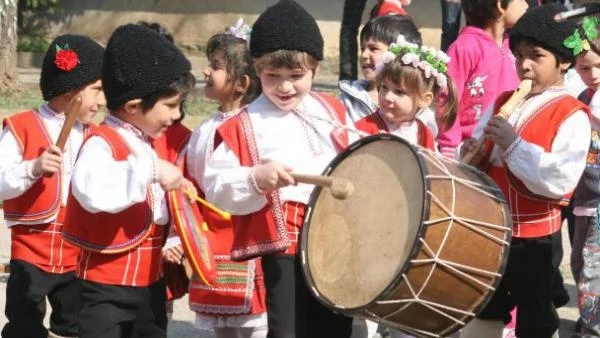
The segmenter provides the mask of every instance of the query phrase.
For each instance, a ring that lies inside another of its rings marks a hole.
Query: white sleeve
[[[21,149],[16,139],[7,127],[3,129],[0,135],[0,200],[9,200],[21,196],[36,182],[39,177],[33,177],[32,171],[33,165],[33,160],[24,161]]]
[[[100,137],[92,137],[82,147],[72,175],[72,191],[74,196],[84,209],[92,213],[102,212],[117,213],[145,200],[148,187],[155,179],[158,161],[155,153],[153,158],[130,155],[125,161],[115,161],[108,143]]]
[[[504,154],[507,165],[511,172],[524,183],[527,188],[535,194],[551,198],[557,199],[574,190],[585,167],[587,153],[589,149],[591,134],[591,128],[588,116],[584,111],[578,111],[565,120],[559,128],[551,148],[551,152],[545,152],[543,148],[518,138],[514,147],[507,148],[508,154]]]
[[[207,161],[203,183],[207,200],[219,207],[228,211],[235,215],[246,215],[260,210],[266,205],[267,201],[266,197],[255,188],[252,173],[253,168],[241,166],[239,161],[234,152],[227,147],[225,143],[221,143],[215,150],[210,160]]]

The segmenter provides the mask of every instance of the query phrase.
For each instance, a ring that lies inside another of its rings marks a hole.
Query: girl
[[[515,89],[519,81],[515,66],[515,59],[510,50],[506,36],[506,31],[511,28],[526,10],[528,6],[525,0],[462,0],[462,7],[466,17],[467,25],[461,32],[457,40],[447,49],[451,60],[448,65],[448,73],[455,83],[459,100],[458,117],[453,125],[447,130],[438,135],[440,153],[448,157],[454,158],[456,149],[462,140],[469,138],[478,120],[494,101],[498,95],[505,91]]]
[[[443,114],[437,122],[441,125],[452,125],[456,115],[456,91],[452,81],[446,75],[448,56],[442,52],[428,47],[420,47],[415,44],[407,42],[401,34],[395,43],[391,44],[389,49],[382,58],[382,63],[378,67],[380,72],[377,76],[379,109],[374,113],[360,120],[356,124],[357,128],[371,134],[385,132],[397,135],[413,144],[417,144],[435,151],[435,138],[431,130],[416,117],[422,109],[426,109],[437,101],[442,93],[446,94]]]
[[[445,112],[442,118],[438,121],[440,125],[451,125],[456,115],[456,91],[451,80],[446,76],[446,65],[449,58],[442,52],[426,47],[420,47],[416,44],[407,42],[403,36],[399,35],[395,43],[390,44],[389,50],[382,56],[382,62],[378,67],[377,83],[379,108],[372,114],[360,120],[355,124],[356,128],[370,134],[376,134],[382,132],[394,134],[406,140],[412,144],[416,144],[435,152],[435,137],[432,131],[417,116],[421,110],[426,109],[436,101],[442,93],[446,94],[446,102],[443,108]],[[392,338],[404,338],[413,337],[392,329],[390,333]]]
[[[217,264],[217,280],[213,286],[205,286],[197,280],[192,280],[190,291],[190,308],[196,312],[195,326],[202,330],[214,330],[217,338],[267,337],[267,322],[264,287],[260,261],[256,259],[242,262],[234,262],[230,260],[233,231],[231,223],[224,220],[207,210],[203,214],[211,230],[209,239]],[[187,153],[188,172],[198,185],[200,189],[204,190],[203,180],[205,167],[212,154],[216,129],[225,121],[238,113],[242,107],[256,98],[261,91],[260,86],[247,45],[250,29],[241,20],[226,33],[214,35],[208,42],[206,53],[210,64],[204,71],[206,83],[205,96],[220,103],[219,110],[209,119],[195,129],[190,140]]]
[[[577,35],[573,33],[571,42],[579,42],[583,49],[572,48],[576,56],[575,69],[587,87],[579,96],[579,100],[589,105],[592,114],[591,119],[592,135],[586,163],[586,167],[573,196],[574,201],[575,227],[571,259],[571,269],[579,290],[579,306],[581,328],[579,334],[596,336],[600,335],[600,307],[598,303],[600,296],[600,272],[597,266],[600,255],[598,215],[598,205],[600,201],[600,159],[598,155],[600,148],[600,140],[597,135],[600,128],[600,95],[598,91],[600,84],[600,39],[595,36],[587,36],[597,31],[598,20],[594,17],[585,17],[582,26],[589,29],[578,29]]]

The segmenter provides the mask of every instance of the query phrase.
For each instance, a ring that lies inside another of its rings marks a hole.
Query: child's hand
[[[44,174],[48,174],[55,173],[61,168],[62,158],[62,152],[59,147],[55,145],[52,145],[47,149],[33,162],[32,173],[34,177],[39,177]]]
[[[163,257],[167,262],[180,265],[183,261],[183,256],[184,254],[183,249],[181,245],[177,245],[177,246],[164,250],[163,251]]]
[[[168,162],[163,160],[159,160],[159,183],[164,191],[170,191],[181,187],[184,179],[181,171],[178,167]]]
[[[498,116],[494,116],[489,122],[487,126],[485,127],[484,132],[491,140],[503,150],[505,150],[516,140],[518,136],[514,130],[513,126],[505,119]]]
[[[257,166],[255,166],[252,173],[255,181],[259,189],[265,191],[271,191],[289,185],[295,184],[295,181],[290,173],[293,169],[278,162],[268,162]]]
[[[192,182],[185,178],[183,178],[182,185],[182,187],[183,191],[188,192],[194,196],[193,198],[192,196],[188,196],[188,198],[190,202],[194,202],[195,201],[194,197],[198,196],[198,192],[195,186]]]
[[[464,140],[462,145],[460,149],[459,158],[462,159],[467,154],[473,152],[477,150],[477,144],[479,140],[475,138],[470,138],[466,140]]]

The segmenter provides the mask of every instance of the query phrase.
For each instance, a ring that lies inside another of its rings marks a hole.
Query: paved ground
[[[567,287],[571,296],[571,300],[568,305],[559,310],[561,321],[560,333],[562,338],[569,337],[578,315],[575,301],[576,293],[575,287],[570,272],[568,264],[568,258],[570,254],[570,248],[567,237],[566,226],[563,229],[563,243],[565,251],[565,256],[561,266]],[[169,326],[168,337],[173,338],[195,337],[196,338],[213,338],[213,334],[196,330],[192,324],[194,317],[193,312],[188,309],[186,297],[175,302],[174,317]],[[10,233],[4,225],[2,213],[0,209],[0,263],[8,262],[10,254]],[[7,274],[0,274],[0,313],[4,313],[5,293]],[[4,326],[6,319],[3,314],[0,318],[0,327]]]

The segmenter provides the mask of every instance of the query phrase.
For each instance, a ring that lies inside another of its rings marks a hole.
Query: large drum
[[[489,177],[473,168],[441,157],[425,149],[412,146],[400,138],[390,135],[374,135],[356,142],[332,161],[324,174],[350,179],[354,185],[354,192],[345,200],[336,200],[326,188],[316,188],[311,197],[302,232],[300,253],[304,273],[311,292],[323,303],[335,311],[348,315],[359,315],[420,336],[444,337],[460,329],[482,309],[500,282],[508,256],[512,228],[509,211],[502,193]]]

